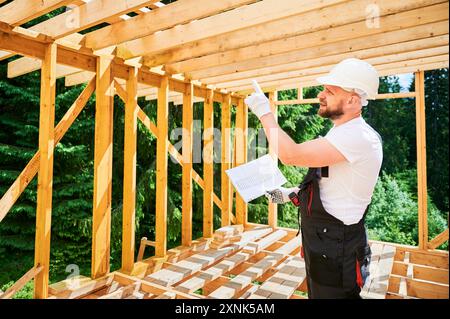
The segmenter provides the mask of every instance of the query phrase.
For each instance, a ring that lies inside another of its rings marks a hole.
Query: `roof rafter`
[[[312,53],[322,52],[328,52],[317,59],[317,56],[304,59],[300,59],[295,62],[278,63],[273,65],[267,64],[261,64],[260,68],[211,77],[201,78],[202,82],[207,83],[218,83],[273,74],[280,72],[284,72],[301,69],[307,66],[319,66],[327,63],[327,61],[333,61],[330,63],[337,63],[344,58],[354,57],[362,59],[366,59],[385,56],[387,61],[389,55],[405,53],[414,55],[423,54],[423,50],[431,50],[424,52],[433,54],[436,48],[441,49],[449,44],[449,36],[446,34],[439,36],[410,41],[401,42],[390,44],[386,42],[386,46],[374,47],[369,46],[361,47],[351,47],[356,50],[347,50],[347,47],[353,45],[352,41],[347,41],[338,46],[332,45],[325,47],[320,47]],[[341,46],[345,50],[339,50]]]
[[[73,2],[73,0],[42,0],[38,1],[20,0],[15,0],[10,3],[0,8],[0,21],[7,23],[11,25],[17,26],[32,20],[37,17]]]
[[[333,66],[349,56],[350,55],[337,55],[335,56],[331,56],[327,59],[317,59],[305,61],[304,66],[293,67],[288,71],[276,71],[274,73],[256,77],[246,77],[242,79],[227,82],[222,80],[216,83],[205,81],[206,84],[213,84],[218,88],[224,88],[242,86],[248,85],[251,81],[252,78],[254,78],[260,82],[265,82],[278,80],[282,80],[288,78],[306,76],[328,71]],[[410,61],[421,62],[417,64],[440,62],[449,54],[448,46],[441,47],[397,54],[387,55],[381,55],[371,58],[365,58],[364,60],[376,67],[380,65],[389,65],[392,63],[406,63]]]
[[[152,54],[185,44],[211,37],[267,23],[273,23],[272,21],[295,16],[309,11],[316,12],[315,9],[324,10],[328,7],[340,3],[344,3],[349,0],[311,0],[307,2],[302,2],[298,0],[285,0],[281,2],[277,0],[266,0],[253,4],[237,8],[233,10],[205,18],[186,25],[179,25],[173,28],[154,34],[134,40],[126,42],[118,46],[117,51],[117,55],[122,58],[127,59],[148,54]],[[260,13],[265,11],[265,15]],[[252,39],[256,35],[252,34]]]
[[[418,71],[423,71],[444,68],[448,68],[449,65],[448,56],[442,58],[441,62],[439,59],[433,58],[436,62],[427,63],[422,60],[412,61],[390,64],[381,65],[376,67],[380,76],[394,75],[406,73],[412,73]],[[320,76],[326,75],[331,67],[326,70],[326,71],[306,76],[289,78],[284,79],[259,83],[264,91],[269,91],[294,88],[298,88],[300,86],[306,87],[311,86],[316,86],[321,85],[314,80]],[[228,87],[227,90],[241,94],[249,94],[253,92],[253,89],[251,85]]]
[[[325,30],[273,41],[251,46],[205,56],[165,65],[165,70],[171,73],[187,73],[195,71],[199,71],[213,67],[226,65],[264,57],[296,51],[301,51],[305,58],[314,57],[328,53],[327,46],[333,51],[339,47],[338,43],[352,43],[346,46],[347,51],[357,50],[360,46],[368,47],[372,46],[375,47],[383,45],[428,37],[435,35],[448,34],[448,26],[446,18],[440,22],[435,22],[427,24],[422,24],[422,20],[429,21],[430,19],[422,16],[420,25],[399,24],[394,21],[411,21],[408,17],[402,18],[403,12],[395,15],[380,18],[380,28],[365,30],[364,21]],[[319,48],[323,48],[323,50],[317,51]],[[399,29],[400,25],[405,28]],[[439,18],[434,16],[434,19]],[[369,43],[366,41],[370,39]]]
[[[217,53],[259,44],[266,42],[283,39],[302,34],[313,33],[335,27],[361,21],[365,22],[367,17],[365,11],[366,6],[374,2],[370,0],[362,0],[355,2],[349,2],[324,8],[255,26],[224,34],[220,34],[216,36],[189,43],[185,41],[182,46],[157,54],[159,47],[147,48],[147,52],[152,54],[144,58],[144,64],[150,67],[176,61],[182,61],[205,55]],[[425,6],[441,3],[447,4],[448,9],[448,2],[443,0],[411,0],[395,1],[381,0],[377,2],[380,9],[380,16],[389,15],[405,11],[421,8]],[[420,13],[418,18],[411,23],[420,23]],[[417,17],[417,13],[409,17],[412,18]],[[336,14],[336,12],[345,12],[346,14]],[[129,56],[130,52],[126,52],[125,56]],[[144,47],[144,41],[140,44]]]
[[[156,11],[151,11],[113,25],[108,26],[86,34],[84,41],[84,45],[89,48],[98,49],[139,38],[156,32],[162,30],[168,29],[180,24],[186,23],[196,19],[199,19],[257,1],[258,0],[232,0],[224,2],[220,1],[188,0],[179,0],[163,7]]]

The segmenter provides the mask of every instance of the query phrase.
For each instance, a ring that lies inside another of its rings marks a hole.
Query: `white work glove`
[[[259,119],[264,115],[271,112],[269,99],[267,98],[256,81],[257,80],[252,80],[252,83],[255,90],[255,93],[253,93],[245,99],[245,103],[247,104],[250,109]]]
[[[266,191],[265,195],[269,200],[272,203],[281,204],[285,203],[290,202],[289,194],[293,192],[297,193],[300,189],[297,187],[287,188],[282,187],[270,191]]]

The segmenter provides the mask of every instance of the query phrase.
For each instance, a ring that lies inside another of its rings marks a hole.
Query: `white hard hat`
[[[328,75],[317,78],[317,82],[321,84],[338,86],[346,90],[353,90],[361,96],[362,106],[367,105],[367,99],[375,99],[378,93],[379,81],[379,76],[377,70],[370,64],[357,58],[350,58],[342,61],[333,67],[330,71]]]

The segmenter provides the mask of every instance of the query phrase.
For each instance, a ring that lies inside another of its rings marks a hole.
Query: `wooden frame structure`
[[[191,253],[213,238],[213,204],[221,209],[222,227],[232,224],[243,225],[251,232],[253,227],[248,223],[246,203],[237,195],[234,213],[232,188],[225,172],[230,166],[247,162],[247,110],[243,100],[250,91],[250,79],[256,78],[271,98],[274,111],[278,105],[312,103],[317,100],[300,97],[294,101],[276,101],[276,90],[318,85],[313,79],[327,72],[334,64],[347,57],[362,58],[373,64],[382,76],[415,71],[416,87],[413,93],[380,94],[378,98],[395,98],[414,97],[416,101],[417,150],[418,162],[419,246],[415,248],[400,247],[388,253],[397,258],[391,268],[397,276],[389,284],[393,297],[428,296],[409,292],[411,286],[419,287],[413,273],[424,271],[420,266],[407,264],[416,256],[442,256],[435,249],[448,239],[448,230],[428,241],[425,124],[424,71],[448,67],[448,1],[440,0],[334,0],[301,2],[297,0],[242,0],[220,1],[179,0],[168,5],[149,0],[54,0],[30,2],[25,0],[14,0],[0,6],[0,59],[22,55],[8,64],[8,77],[14,77],[41,69],[41,112],[39,128],[39,150],[0,200],[0,221],[4,218],[17,199],[33,178],[38,173],[35,266],[18,282],[18,286],[35,277],[35,298],[49,297],[48,276],[49,272],[53,150],[81,111],[91,95],[96,92],[92,262],[92,282],[110,284],[116,280],[125,284],[125,291],[140,289],[157,296],[187,298],[191,296],[166,287],[134,280],[126,275],[136,274],[142,262],[135,263],[134,251],[137,120],[141,121],[157,138],[156,173],[156,237],[154,241],[142,240],[139,255],[142,260],[144,245],[154,245],[157,262],[152,259],[145,264],[157,267],[169,267],[171,258],[182,256],[167,249],[167,154],[172,155],[182,167],[182,243]],[[111,203],[113,98],[116,93],[125,103],[125,119],[122,274],[109,274]],[[204,101],[204,128],[211,131],[205,141],[204,177],[200,177],[192,166],[192,104],[197,101]],[[58,125],[54,124],[55,82],[65,76],[66,85],[88,84]],[[221,194],[219,198],[213,191],[213,124],[214,101],[221,104],[222,140]],[[168,140],[168,102],[183,104],[183,127],[187,132],[183,138],[182,155]],[[263,254],[275,254],[280,245],[291,240],[293,235],[278,232],[276,206],[271,204],[268,210],[271,232],[253,243],[264,242]],[[204,244],[192,239],[192,180],[204,190],[203,217]],[[137,98],[158,99],[156,126],[139,107]],[[25,29],[21,25],[60,7],[67,7],[65,12]],[[293,244],[282,251],[284,261],[296,258]],[[236,108],[235,137],[231,139],[231,108]],[[219,286],[227,281],[221,275],[212,281]],[[426,270],[440,278],[441,270]],[[8,297],[19,287],[15,287],[1,296]],[[104,24],[100,28],[81,34],[84,30]],[[448,268],[448,263],[435,268]]]

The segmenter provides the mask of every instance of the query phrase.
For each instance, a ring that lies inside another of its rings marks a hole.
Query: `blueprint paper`
[[[288,182],[279,169],[276,161],[269,155],[265,155],[257,159],[234,168],[225,171],[237,191],[246,203],[265,194],[266,191],[272,190],[278,188],[286,182]]]

